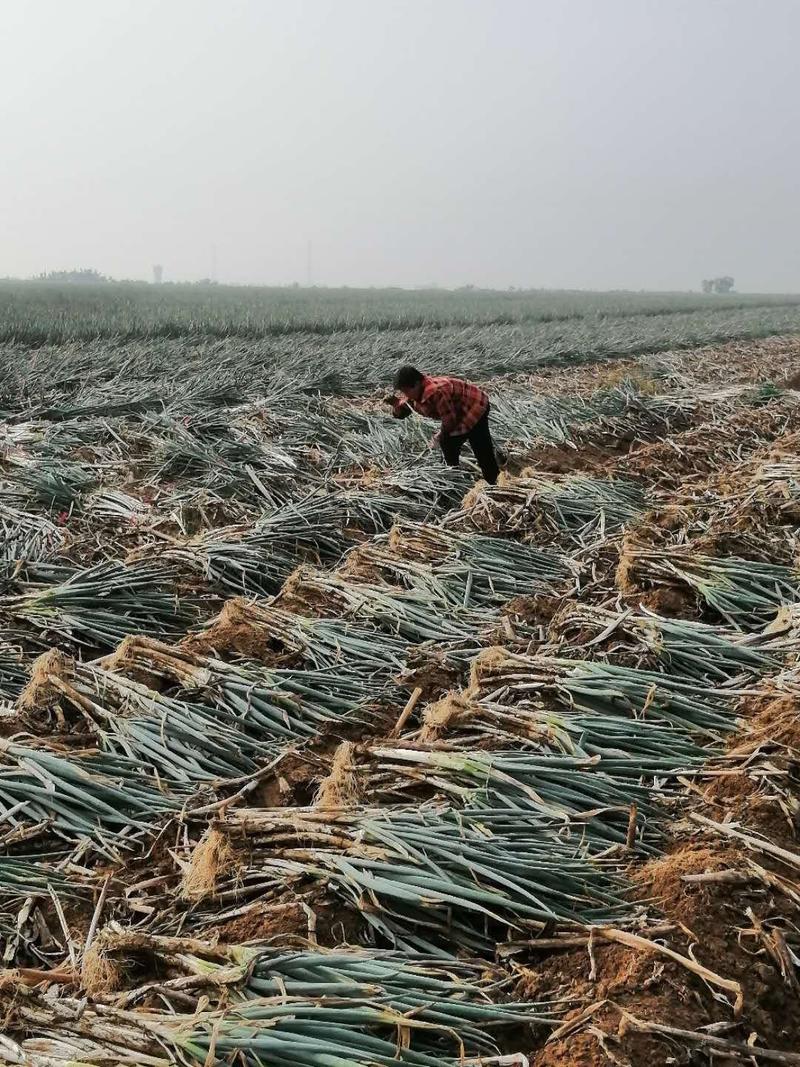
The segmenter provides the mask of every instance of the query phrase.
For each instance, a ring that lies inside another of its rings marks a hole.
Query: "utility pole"
[[[312,244],[310,239],[307,244],[307,286],[311,288],[312,282]]]

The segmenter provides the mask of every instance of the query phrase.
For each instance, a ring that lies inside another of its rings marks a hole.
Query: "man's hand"
[[[429,444],[430,449],[434,449],[439,445],[441,438],[441,430],[438,430],[431,438]]]
[[[386,396],[383,402],[392,408],[392,416],[397,419],[404,419],[412,414],[412,409],[407,400],[393,396]]]

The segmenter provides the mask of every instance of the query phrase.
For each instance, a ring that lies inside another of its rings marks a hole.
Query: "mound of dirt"
[[[739,704],[738,712],[747,722],[747,733],[737,735],[736,744],[731,750],[737,754],[747,754],[754,751],[763,744],[781,745],[785,747],[795,759],[800,753],[800,697],[786,694],[765,697],[761,696],[746,698]]]
[[[539,594],[530,596],[522,595],[516,596],[507,602],[501,609],[502,614],[529,624],[547,627],[564,603],[563,597],[553,596],[545,594]]]
[[[800,1001],[791,995],[778,967],[765,950],[756,931],[765,929],[773,910],[786,906],[785,898],[777,900],[762,887],[714,881],[686,882],[686,877],[738,870],[744,859],[740,851],[710,841],[677,843],[668,854],[631,871],[636,899],[651,899],[665,918],[674,925],[675,932],[662,939],[684,958],[696,960],[722,977],[740,983],[743,993],[743,1011],[734,1038],[742,1042],[754,1031],[761,1046],[793,1052],[800,1042]],[[594,973],[588,947],[552,955],[525,972],[518,991],[532,999],[558,987],[581,1002],[571,1015],[577,1019],[587,1004],[598,1004],[597,1010],[577,1033],[532,1052],[531,1063],[537,1067],[607,1067],[609,1061],[643,1067],[667,1063],[668,1047],[660,1037],[626,1028],[620,1008],[642,1019],[695,1032],[715,1021],[732,1022],[732,1013],[689,968],[660,954],[615,944],[607,945],[598,937],[593,945]],[[610,1061],[607,1050],[620,1058]],[[674,1063],[695,1061],[677,1058]]]
[[[652,611],[659,615],[670,618],[691,619],[696,619],[699,614],[697,599],[692,591],[676,586],[661,586],[639,593],[629,594],[625,601],[631,606],[640,606]]]
[[[299,901],[286,904],[274,905],[267,903],[258,903],[250,908],[243,914],[225,923],[220,924],[213,929],[220,941],[232,944],[241,944],[251,941],[268,941],[279,938],[282,945],[287,937],[303,938],[308,928],[308,918]]]
[[[240,656],[270,666],[287,666],[302,660],[301,649],[290,647],[261,623],[258,610],[242,598],[233,598],[225,603],[221,611],[204,630],[191,634],[181,642],[181,648],[203,655]]]
[[[458,663],[449,659],[442,653],[434,649],[418,646],[408,650],[407,663],[400,680],[403,686],[413,690],[418,687],[422,690],[422,701],[429,701],[457,687],[464,678],[465,674],[464,668]]]
[[[584,443],[575,448],[552,444],[539,448],[527,461],[534,460],[536,471],[554,473],[582,473],[603,476],[615,467],[621,456],[626,455],[631,445],[630,442],[619,439],[610,443]]]

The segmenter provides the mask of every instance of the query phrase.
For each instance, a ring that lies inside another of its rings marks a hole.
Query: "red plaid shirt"
[[[452,436],[456,436],[468,434],[486,413],[489,406],[489,399],[486,393],[477,386],[460,379],[452,377],[434,377],[424,376],[422,395],[418,401],[399,400],[398,409],[407,404],[421,415],[441,420],[443,433]]]

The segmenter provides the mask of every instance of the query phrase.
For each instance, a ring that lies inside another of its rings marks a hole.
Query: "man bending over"
[[[490,404],[487,394],[477,386],[455,377],[427,376],[411,365],[404,365],[397,371],[393,386],[403,394],[402,398],[394,396],[386,397],[386,403],[392,406],[394,418],[405,418],[413,412],[441,421],[441,427],[431,440],[431,447],[440,444],[446,464],[457,467],[462,447],[468,440],[487,484],[495,484],[499,475],[498,456],[493,443],[489,425]],[[505,459],[500,452],[501,463]]]

